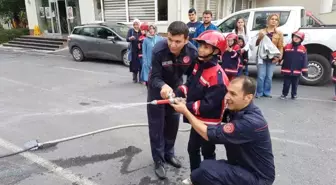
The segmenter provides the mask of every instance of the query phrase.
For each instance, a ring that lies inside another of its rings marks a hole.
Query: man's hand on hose
[[[161,89],[160,94],[163,99],[167,99],[171,98],[168,96],[172,95],[172,97],[175,97],[175,93],[174,95],[173,90],[169,85],[165,84],[166,85],[163,85]]]
[[[175,110],[176,112],[180,113],[185,114],[189,111],[187,107],[186,106],[186,99],[184,98],[174,98],[174,104],[171,104],[171,105]]]

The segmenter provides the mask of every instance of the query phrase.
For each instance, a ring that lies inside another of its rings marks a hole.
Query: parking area
[[[123,104],[142,102],[146,101],[146,88],[139,84],[132,83],[128,68],[116,63],[101,61],[74,62],[69,55],[23,52],[17,52],[0,49],[0,155],[18,150],[29,140],[36,139],[42,142],[118,125],[127,124],[147,124],[146,106],[128,107]],[[177,184],[189,175],[189,164],[187,151],[188,133],[179,133],[176,143],[176,153],[183,164],[182,168],[178,169],[168,166],[167,180],[163,181],[158,180],[153,172],[153,165],[150,152],[148,128],[130,128],[108,132],[60,144],[50,149],[26,153],[8,158],[0,159],[0,184],[11,185],[29,185],[33,184],[54,185],[168,185]],[[254,101],[262,110],[269,123],[271,133],[276,164],[276,178],[275,185],[327,185],[336,184],[336,165],[336,102],[331,101],[333,94],[333,88],[332,84],[320,87],[299,86],[298,93],[299,97],[296,101],[279,99],[282,87],[281,75],[277,72],[274,79],[272,99],[259,99]],[[217,145],[217,158],[225,158],[225,151],[224,146]],[[181,129],[189,128],[189,125],[181,123]],[[252,66],[252,76],[255,76],[255,70]]]

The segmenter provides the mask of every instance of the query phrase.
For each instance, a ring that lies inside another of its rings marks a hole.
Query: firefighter
[[[282,94],[280,98],[282,99],[286,99],[287,95],[288,95],[290,86],[291,86],[291,98],[296,100],[297,96],[297,90],[300,77],[302,73],[304,76],[308,76],[308,70],[307,66],[308,62],[306,48],[301,44],[304,40],[305,35],[303,32],[297,31],[292,34],[292,42],[284,47],[283,61],[282,65],[281,72],[284,76],[284,80]]]
[[[178,97],[186,97],[187,105],[188,110],[199,119],[203,121],[208,125],[216,125],[221,123],[225,105],[224,100],[227,84],[228,86],[229,81],[224,71],[218,63],[218,56],[226,50],[226,41],[221,32],[213,30],[207,30],[194,39],[198,44],[198,57],[194,68],[192,74],[188,79],[186,83],[178,88],[174,94]],[[204,160],[209,159],[216,159],[215,149],[215,145],[206,141],[193,129],[191,129],[188,145],[188,149],[191,171],[192,171],[198,168],[201,162],[200,149],[202,149],[202,153]],[[183,183],[189,182],[191,180],[187,179]],[[184,116],[184,121],[188,123],[188,121]]]
[[[332,54],[332,60],[333,74],[332,81],[334,82],[335,90],[335,95],[333,99],[335,102],[336,100],[336,49]]]
[[[193,62],[197,57],[197,50],[194,45],[189,42],[188,35],[189,33],[188,26],[184,23],[180,21],[176,21],[169,24],[167,39],[157,42],[153,49],[152,64],[152,69],[149,76],[148,87],[148,102],[159,99],[168,99],[169,95],[173,94],[173,90],[183,84],[183,74],[190,75],[193,68]],[[147,112],[149,128],[149,132],[152,156],[155,164],[155,174],[161,179],[166,178],[166,171],[164,165],[166,162],[177,168],[181,167],[180,161],[175,157],[174,150],[174,146],[179,124],[180,114],[174,111],[172,107],[168,105],[147,105]]]
[[[238,75],[238,71],[240,62],[240,48],[238,44],[238,36],[234,33],[229,33],[226,37],[227,42],[228,46],[226,51],[223,53],[222,60],[222,67],[225,72],[230,80],[231,80]]]
[[[227,160],[205,160],[201,162],[200,167],[191,173],[191,185],[226,185],[230,184],[249,185],[269,185],[273,184],[275,177],[275,172],[274,159],[271,140],[267,122],[263,116],[260,110],[253,102],[254,95],[256,90],[256,83],[254,79],[246,76],[240,76],[232,80],[229,85],[225,97],[227,104],[227,109],[224,114],[223,118],[224,124],[216,125],[207,125],[201,120],[196,118],[187,108],[184,100],[180,98],[175,98],[175,104],[171,104],[177,112],[182,113],[190,122],[194,130],[206,140],[215,144],[223,144],[226,150]]]

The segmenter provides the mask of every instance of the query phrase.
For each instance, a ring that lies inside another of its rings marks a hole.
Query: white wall
[[[38,19],[37,15],[38,16],[36,5],[36,0],[25,0],[26,10],[28,22],[28,25],[29,29],[34,29],[34,26],[39,25]]]
[[[80,13],[81,17],[81,23],[83,24],[95,22],[95,18],[94,5],[94,1],[92,0],[79,0]]]

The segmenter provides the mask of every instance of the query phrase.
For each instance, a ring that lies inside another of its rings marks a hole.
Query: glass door
[[[56,0],[49,0],[50,16],[52,31],[55,35],[61,35],[61,27],[59,17],[58,1]]]

